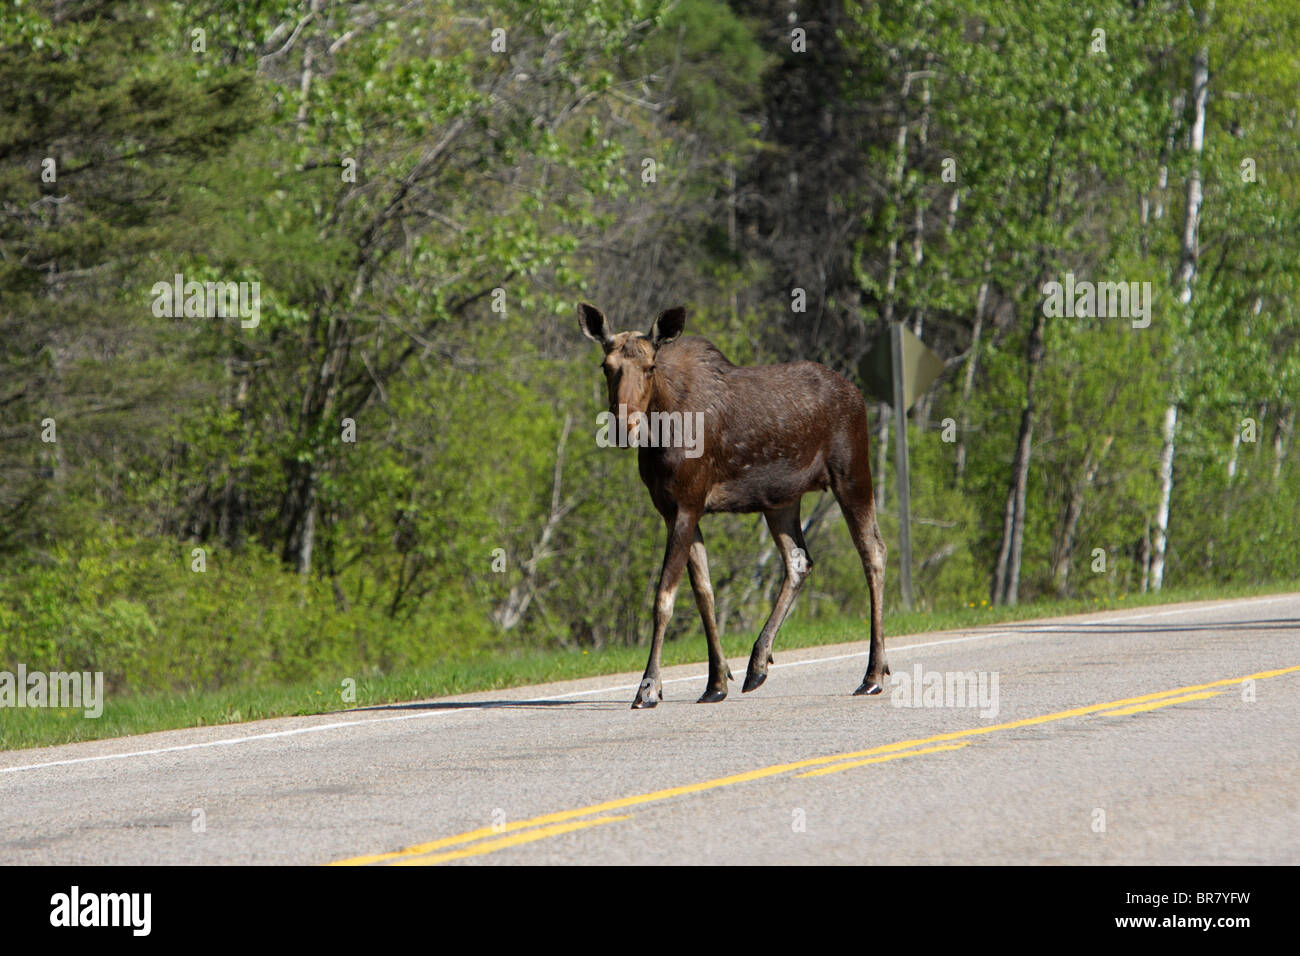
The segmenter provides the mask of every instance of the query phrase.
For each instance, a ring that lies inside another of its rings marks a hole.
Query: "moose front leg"
[[[679,512],[674,519],[669,519],[669,530],[665,556],[656,593],[654,613],[654,629],[648,663],[632,706],[633,710],[655,707],[662,698],[662,682],[660,674],[660,656],[666,629],[672,615],[677,590],[687,563],[698,517]]]
[[[711,584],[704,541],[697,525],[689,552],[688,567],[693,590],[704,628],[708,645],[709,663],[708,684],[698,703],[710,703],[724,700],[728,691],[728,681],[733,678],[723,652],[715,616],[714,594]]]

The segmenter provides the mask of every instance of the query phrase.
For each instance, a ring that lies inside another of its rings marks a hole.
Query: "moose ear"
[[[601,344],[607,352],[614,336],[609,331],[605,315],[596,307],[585,302],[580,304],[579,309],[580,326],[587,337]]]
[[[680,336],[684,328],[686,313],[685,307],[679,306],[663,311],[654,322],[651,329],[649,337],[656,348],[673,340]]]

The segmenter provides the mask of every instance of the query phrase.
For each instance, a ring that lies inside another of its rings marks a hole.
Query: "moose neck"
[[[708,341],[699,337],[687,336],[661,347],[656,355],[652,389],[647,410],[662,412],[684,412],[719,408],[727,404],[727,391],[725,379],[734,366]]]
[[[662,363],[658,362],[652,376],[652,388],[647,407],[648,412],[669,412],[682,410],[686,391],[682,373],[672,362]]]

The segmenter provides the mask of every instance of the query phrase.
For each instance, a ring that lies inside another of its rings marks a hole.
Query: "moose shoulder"
[[[752,691],[765,681],[775,635],[812,567],[799,519],[802,494],[829,488],[839,504],[864,567],[871,602],[870,651],[866,674],[856,694],[879,694],[889,670],[884,655],[882,617],[885,548],[876,520],[869,462],[867,409],[859,390],[831,369],[808,361],[765,367],[735,367],[706,339],[681,336],[687,315],[683,307],[665,310],[646,334],[634,331],[611,332],[603,312],[584,302],[579,309],[582,332],[602,345],[610,411],[622,435],[652,436],[656,441],[639,441],[639,472],[668,528],[667,546],[656,592],[653,636],[648,663],[632,708],[654,707],[662,697],[659,656],[683,571],[688,571],[708,642],[710,676],[700,703],[723,700],[731,677],[718,634],[700,518],[708,512],[762,512],[782,556],[786,575],[770,615],[753,647],[743,690]],[[697,446],[671,440],[674,434],[684,437],[687,422],[698,424]]]

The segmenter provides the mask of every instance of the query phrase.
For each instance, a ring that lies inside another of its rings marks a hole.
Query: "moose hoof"
[[[653,678],[641,678],[641,686],[637,688],[637,698],[632,703],[632,710],[644,710],[659,705],[659,701],[663,699],[663,685]]]
[[[662,697],[662,688],[656,682],[654,678],[644,678],[641,683],[634,701],[631,705],[632,709],[646,709],[656,707]]]
[[[767,673],[748,673],[743,686],[742,692],[749,692],[754,690],[761,686],[767,678]]]
[[[871,680],[865,680],[854,692],[854,696],[873,695],[877,695],[881,693],[883,688],[879,682]]]
[[[697,703],[715,703],[723,700],[727,695],[726,689],[709,689],[698,699]]]

